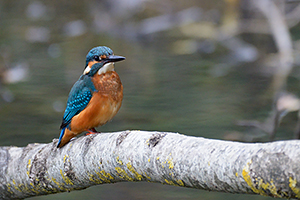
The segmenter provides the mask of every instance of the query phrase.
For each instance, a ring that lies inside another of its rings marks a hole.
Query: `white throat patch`
[[[99,75],[104,74],[107,72],[112,71],[114,71],[114,63],[108,63],[106,64],[98,70],[98,73]]]
[[[99,74],[103,74],[110,71],[114,71],[114,63],[108,63],[106,64],[98,70],[98,74],[101,75]],[[90,66],[87,66],[84,71],[83,74],[84,75],[90,72],[91,68]]]

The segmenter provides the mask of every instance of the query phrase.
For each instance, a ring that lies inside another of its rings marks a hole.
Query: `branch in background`
[[[280,124],[282,119],[289,113],[294,112],[298,112],[298,122],[297,122],[294,134],[294,138],[296,139],[300,139],[300,100],[298,97],[291,93],[287,92],[280,92],[282,93],[278,93],[275,99],[274,105],[269,117],[263,122],[260,122],[256,120],[239,120],[235,123],[239,126],[252,127],[257,128],[257,129],[262,131],[268,135],[271,142],[275,139],[275,135],[276,131]]]
[[[294,61],[293,54],[292,42],[288,27],[284,16],[279,9],[277,5],[273,1],[269,0],[262,1],[256,0],[251,2],[264,14],[267,19],[275,42],[279,53],[279,61],[276,72],[274,76],[273,83],[274,91],[279,92],[285,88],[286,84],[286,80],[292,69]],[[281,2],[281,5],[285,3],[286,2]]]
[[[300,198],[300,192],[300,169],[299,165],[300,159],[300,141],[285,141],[262,144],[247,144],[185,136],[180,134],[160,132],[132,131],[122,131],[124,132],[107,133],[85,136],[72,141],[61,149],[56,148],[56,139],[50,144],[31,144],[26,147],[0,147],[0,199],[16,199],[82,189],[98,184],[113,183],[124,181],[140,181],[157,182],[165,184],[222,192],[256,194],[286,198]]]
[[[294,64],[293,51],[292,41],[286,21],[284,15],[280,10],[279,7],[283,7],[285,3],[284,1],[278,1],[279,6],[275,4],[275,2],[271,0],[267,0],[263,1],[259,0],[255,0],[251,3],[264,14],[268,21],[269,26],[278,50],[278,63],[276,63],[276,70],[274,74],[272,88],[274,92],[274,97],[275,105],[271,113],[270,117],[266,119],[263,123],[254,120],[246,121],[247,120],[239,121],[237,124],[241,126],[250,126],[255,127],[265,132],[270,135],[270,140],[274,140],[276,131],[279,125],[281,120],[287,113],[295,111],[299,111],[300,102],[299,98],[285,90],[287,78],[292,70]],[[297,139],[300,135],[300,117],[296,126],[295,134],[294,134]]]

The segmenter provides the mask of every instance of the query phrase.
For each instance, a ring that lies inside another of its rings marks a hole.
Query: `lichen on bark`
[[[126,181],[144,181],[155,182],[177,186],[224,192],[256,194],[285,198],[300,198],[300,186],[298,182],[300,178],[300,166],[296,163],[300,163],[300,141],[284,141],[261,144],[250,144],[192,137],[176,133],[137,131],[123,131],[112,133],[104,133],[88,136],[83,136],[72,141],[62,148],[56,148],[57,140],[47,144],[31,144],[25,147],[0,147],[0,199],[17,199],[40,195],[50,194],[87,188],[93,185]]]

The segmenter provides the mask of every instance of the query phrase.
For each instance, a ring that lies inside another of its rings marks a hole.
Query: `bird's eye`
[[[100,61],[102,59],[98,56],[94,56],[94,60],[96,61]]]

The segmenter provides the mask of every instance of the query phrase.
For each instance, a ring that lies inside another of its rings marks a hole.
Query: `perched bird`
[[[123,96],[123,87],[120,79],[118,75],[114,70],[114,62],[123,61],[125,57],[114,55],[112,50],[110,48],[103,46],[99,46],[90,50],[86,57],[86,63],[84,71],[77,82],[73,86],[69,94],[67,104],[62,121],[61,127],[61,132],[57,146],[59,148],[63,146],[70,141],[70,139],[85,131],[92,133],[97,133],[95,127],[105,124],[113,118],[121,107]]]

